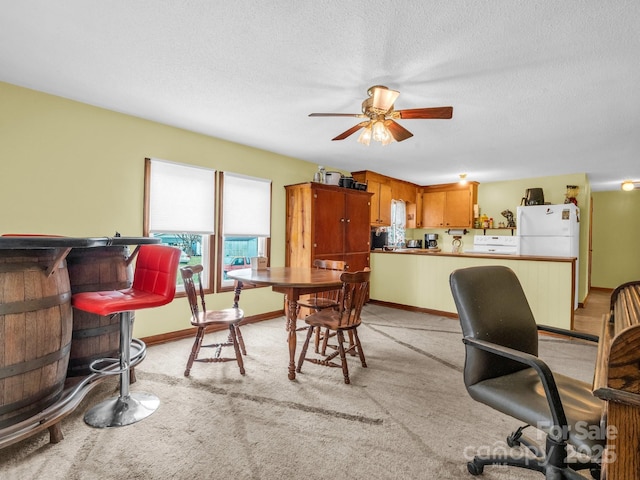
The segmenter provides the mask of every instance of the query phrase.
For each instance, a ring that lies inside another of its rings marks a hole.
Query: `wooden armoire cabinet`
[[[371,193],[330,185],[312,182],[286,186],[286,249],[285,262],[286,266],[312,266],[315,259],[341,260],[346,262],[348,271],[358,271],[370,266],[370,223]]]

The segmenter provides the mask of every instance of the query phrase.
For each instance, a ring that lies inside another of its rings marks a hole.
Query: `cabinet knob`
[[[340,221],[342,222],[345,222],[345,219],[343,218],[342,217]]]
[[[350,223],[350,219],[345,220],[348,222],[346,223]]]

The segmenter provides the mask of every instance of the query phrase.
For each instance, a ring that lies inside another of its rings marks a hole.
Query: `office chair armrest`
[[[534,355],[487,341],[468,337],[463,337],[464,343],[488,352],[502,356],[526,365],[532,368],[537,372],[543,386],[553,420],[556,427],[550,431],[554,436],[560,433],[563,438],[554,438],[554,440],[563,441],[567,439],[568,435],[567,420],[554,377],[549,367],[540,359]]]
[[[586,340],[593,342],[599,342],[599,336],[595,335],[584,333],[546,325],[541,325],[537,325],[538,330],[575,338]]]

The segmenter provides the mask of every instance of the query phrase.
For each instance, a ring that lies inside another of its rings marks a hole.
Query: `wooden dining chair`
[[[221,362],[236,361],[243,376],[245,372],[242,356],[247,354],[239,325],[244,318],[244,311],[237,307],[213,311],[206,311],[204,292],[201,276],[203,269],[203,265],[184,266],[180,270],[191,311],[191,324],[197,328],[196,337],[183,375],[188,377],[194,362]],[[212,326],[226,326],[229,331],[227,342],[214,343],[202,345],[207,328]],[[199,358],[200,348],[215,348],[214,354],[209,357]],[[221,357],[223,347],[234,347],[235,357]],[[197,292],[193,277],[197,277],[198,289]]]
[[[330,367],[338,367],[342,368],[345,384],[350,383],[346,354],[352,352],[358,355],[363,367],[367,367],[365,358],[356,328],[361,324],[361,311],[366,299],[370,275],[370,270],[358,272],[342,272],[341,279],[343,285],[340,291],[337,309],[328,308],[321,310],[306,317],[305,322],[309,327],[306,338],[301,351],[296,371],[300,372],[304,361]],[[322,355],[318,358],[306,357],[310,340],[316,327],[335,332],[337,343],[336,350],[328,355]],[[345,349],[344,331],[353,333],[353,342]],[[336,356],[340,358],[340,363],[335,362]]]
[[[303,308],[309,309],[312,313],[317,312],[326,308],[337,308],[339,299],[340,289],[323,292],[319,292],[298,300],[297,305],[298,312]],[[330,337],[336,334],[326,329],[323,333],[320,328],[316,326],[315,331],[315,352],[325,354],[328,343],[327,342]],[[345,271],[347,266],[345,261],[315,259],[313,263],[314,268],[338,271]],[[297,329],[305,331],[310,328],[308,325]],[[322,339],[322,350],[320,350],[320,342]]]

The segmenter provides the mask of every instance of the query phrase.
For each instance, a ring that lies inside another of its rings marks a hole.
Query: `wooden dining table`
[[[262,270],[244,269],[229,271],[226,275],[235,281],[237,302],[244,285],[271,286],[273,291],[284,294],[286,305],[286,329],[288,336],[289,355],[288,376],[290,380],[295,380],[295,357],[297,340],[296,335],[297,311],[297,302],[301,295],[333,290],[340,288],[342,284],[339,277],[344,272],[306,267],[271,267]]]

